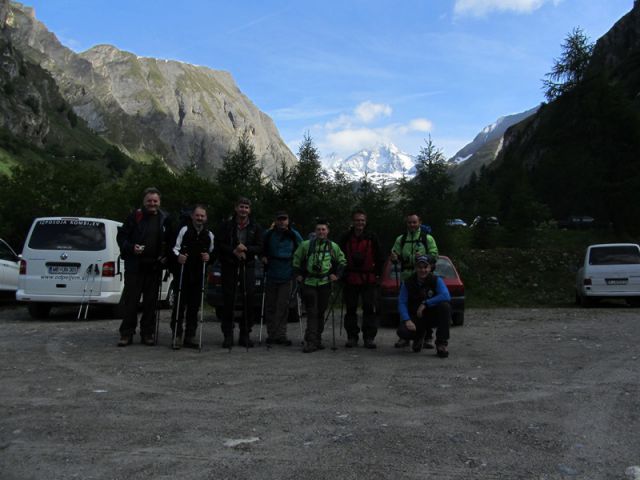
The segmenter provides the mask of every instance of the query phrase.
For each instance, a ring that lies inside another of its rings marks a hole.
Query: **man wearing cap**
[[[390,257],[396,270],[400,267],[400,277],[403,281],[407,279],[415,272],[415,262],[419,255],[431,255],[437,258],[438,252],[438,248],[434,238],[423,227],[420,216],[415,212],[409,212],[406,216],[405,220],[407,229],[405,233],[397,237],[392,248]],[[432,348],[432,332],[428,329],[425,339],[425,348]],[[409,342],[400,338],[395,345],[396,348],[401,348],[409,346]]]
[[[265,303],[264,314],[266,318],[267,336],[266,343],[289,346],[293,343],[287,338],[287,323],[291,298],[296,294],[294,276],[292,263],[293,255],[302,240],[301,234],[289,225],[289,217],[286,211],[276,211],[274,227],[266,231],[263,239],[262,260],[265,270],[265,283],[264,287]]]
[[[448,357],[449,326],[451,317],[450,294],[443,280],[432,272],[435,268],[436,258],[431,255],[420,255],[415,262],[415,272],[402,283],[398,299],[398,309],[401,321],[396,334],[402,339],[414,341],[412,345],[414,353],[420,352],[423,346],[424,338],[428,328],[436,328],[436,354],[442,358]]]

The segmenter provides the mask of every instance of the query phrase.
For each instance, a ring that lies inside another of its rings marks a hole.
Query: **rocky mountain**
[[[119,145],[135,158],[142,159],[153,155],[161,156],[171,168],[194,165],[211,175],[220,164],[222,157],[229,149],[235,147],[238,137],[245,131],[249,132],[257,157],[269,174],[282,160],[291,164],[297,160],[280,137],[272,120],[255,106],[239,89],[229,73],[174,61],[140,57],[108,45],[100,45],[78,54],[67,48],[36,18],[34,10],[17,3],[0,0],[0,9],[5,9],[3,26],[12,44],[27,58],[43,67],[55,80],[62,96],[72,106],[75,113],[86,121],[90,128],[113,143]]]
[[[366,176],[371,181],[375,183],[392,182],[396,181],[404,176],[409,177],[413,177],[416,172],[414,157],[402,151],[394,145],[390,143],[388,144],[378,144],[370,149],[364,149],[344,159],[332,159],[331,165],[329,169],[331,172],[339,171],[343,172],[349,180],[360,180]]]
[[[453,181],[454,187],[458,188],[466,184],[474,172],[478,173],[482,166],[488,165],[496,159],[503,145],[503,137],[508,128],[520,122],[536,113],[539,107],[534,107],[532,109],[516,114],[501,117],[491,124],[482,129],[471,142],[457,152],[454,156],[449,159],[450,171]]]
[[[48,72],[25,57],[15,46],[3,27],[9,11],[0,0],[0,92],[0,131],[2,135],[2,146],[11,152],[0,157],[0,164],[11,164],[13,156],[18,150],[35,148],[33,155],[40,156],[40,152],[46,152],[50,155],[66,156],[80,151],[94,158],[101,157],[109,148],[109,144],[93,133],[60,94],[56,82]]]

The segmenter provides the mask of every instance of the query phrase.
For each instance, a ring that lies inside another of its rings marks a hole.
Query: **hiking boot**
[[[155,345],[155,341],[153,335],[143,335],[145,336],[141,336],[141,343],[147,346],[153,346]]]
[[[404,348],[409,346],[410,345],[410,341],[405,339],[399,339],[394,345],[395,348]]]
[[[184,348],[199,349],[199,343],[197,342],[196,341],[195,337],[187,337],[184,339],[183,346]]]
[[[373,339],[364,339],[364,347],[368,349],[376,349],[377,347],[378,346],[374,343]]]
[[[423,344],[423,340],[421,339],[417,339],[419,340],[414,340],[412,344],[412,348],[413,352],[418,353],[422,350]]]
[[[232,336],[225,336],[223,341],[222,344],[222,348],[231,349],[233,346],[234,345]]]
[[[349,337],[345,345],[346,348],[353,348],[358,346],[358,337]]]
[[[247,348],[251,348],[254,347],[254,342],[248,337],[240,337],[238,340],[238,346],[242,346]]]
[[[124,347],[132,344],[133,342],[133,337],[128,335],[122,335],[119,340],[117,344],[118,347]]]
[[[436,344],[436,353],[438,357],[443,358],[447,358],[449,355],[447,345],[442,344],[438,344],[437,346]]]

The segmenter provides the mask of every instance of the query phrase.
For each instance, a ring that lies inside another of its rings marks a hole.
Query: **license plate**
[[[606,279],[607,286],[608,285],[625,285],[628,283],[628,279],[624,278],[620,279]]]
[[[68,265],[53,265],[48,267],[49,274],[56,274],[73,275],[77,274],[78,270],[78,266]]]

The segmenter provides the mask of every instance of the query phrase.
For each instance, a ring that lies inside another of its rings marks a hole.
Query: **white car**
[[[11,292],[14,296],[18,286],[19,270],[19,257],[13,250],[4,240],[0,239],[0,293]]]
[[[575,290],[577,303],[584,306],[589,306],[601,299],[624,299],[633,306],[640,306],[640,245],[631,243],[619,243],[615,244],[600,244],[592,245],[587,248],[583,265],[577,272]]]

